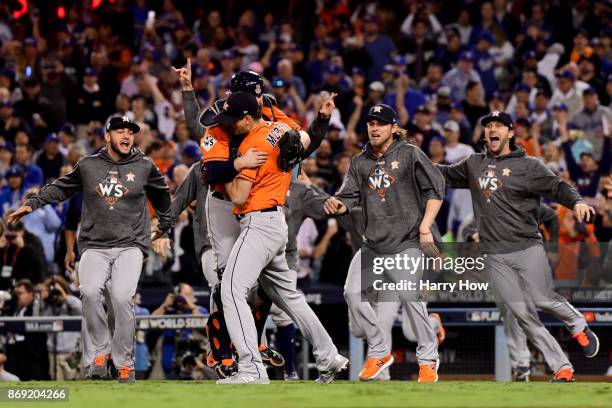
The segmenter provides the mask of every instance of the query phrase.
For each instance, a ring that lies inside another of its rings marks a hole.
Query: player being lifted
[[[514,315],[530,341],[543,355],[547,363],[554,373],[553,382],[572,382],[574,378],[572,365],[555,339],[539,319],[536,307],[554,315],[563,322],[581,346],[586,357],[594,357],[599,351],[599,339],[587,326],[584,316],[553,290],[552,272],[546,256],[538,227],[540,222],[538,217],[541,196],[553,200],[574,211],[575,216],[579,222],[588,221],[594,209],[586,205],[576,190],[557,176],[538,159],[526,155],[525,151],[516,147],[511,116],[504,112],[494,111],[482,119],[486,149],[485,153],[475,153],[455,165],[438,165],[449,187],[470,189],[482,252],[487,254],[486,260],[497,303],[501,303],[500,309]]]
[[[325,211],[329,214],[341,214],[360,204],[365,218],[364,245],[372,256],[366,258],[368,263],[375,257],[396,257],[422,258],[422,251],[429,255],[437,255],[431,228],[442,203],[445,185],[440,173],[421,150],[398,137],[397,115],[389,105],[379,104],[371,108],[366,117],[369,142],[362,153],[352,159],[345,181],[339,192],[325,202]],[[358,377],[362,380],[373,380],[394,361],[386,341],[384,331],[371,304],[362,300],[362,274],[371,274],[373,265],[362,263],[363,249],[356,253],[350,265],[344,291],[351,316],[365,335],[368,345],[368,358]],[[403,292],[398,296],[407,312],[418,344],[416,352],[419,364],[419,382],[436,382],[438,364],[437,337],[428,317],[426,306],[417,296],[411,296]],[[413,275],[397,269],[385,269],[385,275],[395,282],[406,279],[419,282],[423,271],[417,269]]]

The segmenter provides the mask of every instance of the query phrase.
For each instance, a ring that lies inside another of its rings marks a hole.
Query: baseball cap
[[[590,95],[597,95],[597,91],[594,87],[590,86],[583,91],[583,96]]]
[[[14,152],[14,145],[12,142],[8,141],[2,141],[4,142],[0,142],[0,149],[9,150],[7,151]]]
[[[12,165],[5,173],[5,178],[7,179],[11,177],[24,177],[24,172],[23,168],[19,165]]]
[[[559,102],[558,102],[554,104],[552,108],[553,112],[555,110],[568,111],[568,108],[566,104]]]
[[[242,119],[247,115],[256,115],[260,110],[256,97],[250,93],[239,91],[230,94],[223,106],[223,110],[215,116],[215,122],[224,125],[230,125]]]
[[[388,124],[392,124],[397,123],[397,115],[394,109],[388,105],[384,104],[378,104],[371,107],[366,115],[365,120],[368,121],[371,119],[375,119]]]
[[[68,134],[73,135],[75,134],[75,128],[73,124],[68,122],[66,123],[64,123],[60,129],[60,131]]]
[[[508,113],[500,111],[493,111],[481,119],[481,126],[486,127],[488,123],[495,121],[499,122],[511,129],[513,128],[513,122],[511,117]]]
[[[224,50],[221,56],[222,61],[224,59],[234,59],[235,57],[235,55],[233,51],[231,50]]]
[[[352,75],[356,75],[365,76],[365,72],[362,68],[358,67],[354,67],[353,69],[352,67]]]
[[[24,46],[32,46],[36,47],[37,45],[37,40],[33,37],[26,37],[24,40]]]
[[[483,40],[485,40],[491,44],[495,43],[494,42],[494,37],[492,33],[486,30],[479,32],[478,38],[477,36],[478,41]]]
[[[0,76],[3,76],[8,78],[12,80],[14,80],[15,76],[15,71],[12,69],[8,67],[5,67],[0,70]]]
[[[374,91],[380,92],[384,92],[385,90],[385,85],[380,81],[373,81],[369,86],[369,90]]]
[[[339,66],[334,64],[330,64],[326,71],[326,72],[331,75],[340,75],[342,72],[342,68]]]
[[[376,15],[370,14],[366,14],[363,18],[364,23],[377,23],[378,21]]]
[[[134,133],[138,133],[140,131],[140,127],[126,116],[114,116],[109,119],[105,127],[105,130],[107,133],[113,130],[123,129],[124,128],[131,129]]]
[[[432,113],[431,112],[425,104],[421,104],[416,108],[415,113],[419,113],[428,115]]]
[[[397,55],[393,57],[393,64],[398,65],[402,65],[400,66],[406,65],[407,62],[405,57],[402,55]]]
[[[461,104],[458,102],[453,101],[452,103],[451,101],[451,110],[453,109],[458,110],[463,112],[463,108]]]
[[[528,50],[523,54],[522,59],[525,60],[535,58],[537,58],[537,55],[535,51],[533,50]]]
[[[52,142],[59,143],[60,141],[60,139],[57,133],[51,133],[47,135],[45,139],[45,143]]]
[[[198,65],[195,65],[193,69],[193,77],[196,78],[201,78],[206,76],[207,74],[207,70]]]
[[[201,153],[199,148],[200,147],[194,144],[188,144],[182,149],[182,154],[186,156],[191,159],[193,159],[201,157]]]
[[[97,71],[95,68],[91,67],[86,67],[84,71],[84,76],[97,76]]]
[[[272,83],[272,88],[275,89],[282,88],[286,86],[287,85],[286,81],[281,78],[276,78]]]
[[[454,132],[459,132],[460,130],[459,124],[455,121],[449,120],[444,125],[444,130],[446,130]]]
[[[442,97],[450,97],[451,95],[451,90],[450,88],[446,86],[441,86],[437,91],[437,96]]]
[[[527,84],[521,83],[517,83],[514,88],[514,92],[525,92],[530,93],[531,89],[530,88]]]
[[[575,81],[575,76],[573,72],[571,70],[567,69],[562,71],[556,77],[568,79],[573,81],[574,79]]]
[[[491,99],[489,100],[496,100],[503,101],[504,99],[502,93],[498,91],[494,91],[491,96]]]
[[[132,63],[133,65],[137,65],[141,64],[143,60],[142,56],[138,55],[135,55],[132,59]]]
[[[387,64],[383,66],[383,72],[389,72],[394,74],[396,73],[396,69],[394,65],[390,64]]]
[[[473,62],[473,54],[469,51],[463,51],[459,56],[459,60],[463,60]]]
[[[3,100],[5,101],[0,101],[0,107],[13,107],[13,105],[11,101],[9,100]]]

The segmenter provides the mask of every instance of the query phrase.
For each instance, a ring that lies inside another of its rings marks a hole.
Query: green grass
[[[571,407],[612,407],[612,383],[584,383],[562,384],[540,383],[501,383],[477,381],[467,382],[442,382],[435,384],[418,384],[413,382],[359,383],[342,381],[326,386],[318,386],[310,382],[287,383],[278,381],[266,386],[217,386],[212,381],[196,382],[141,381],[135,384],[124,385],[113,382],[79,382],[57,383],[20,383],[19,387],[48,387],[55,386],[68,387],[70,391],[70,403],[26,403],[12,404],[0,403],[0,406],[24,407],[135,408],[179,407],[198,408],[232,408],[247,407],[251,408],[354,407],[466,407],[470,408],[523,407],[550,407],[554,408]],[[0,388],[7,388],[10,383],[3,383]]]

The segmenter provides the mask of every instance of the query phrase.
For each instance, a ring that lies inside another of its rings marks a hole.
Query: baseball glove
[[[300,139],[300,135],[298,131],[292,129],[285,132],[281,137],[278,143],[280,149],[280,153],[278,159],[278,166],[285,172],[291,171],[292,168],[300,162],[305,151]]]

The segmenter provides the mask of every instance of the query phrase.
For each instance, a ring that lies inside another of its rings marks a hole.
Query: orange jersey
[[[254,183],[245,204],[234,209],[234,214],[243,214],[276,206],[284,205],[286,197],[291,181],[291,172],[283,172],[277,165],[280,150],[277,144],[282,135],[291,128],[286,124],[274,122],[266,122],[262,120],[245,138],[239,148],[240,154],[244,154],[251,147],[268,153],[268,159],[262,166],[256,169],[244,169],[236,176]]]
[[[208,128],[200,141],[200,147],[202,155],[202,161],[205,163],[211,161],[225,161],[229,160],[230,154],[230,134],[221,126],[213,126],[215,127]]]

